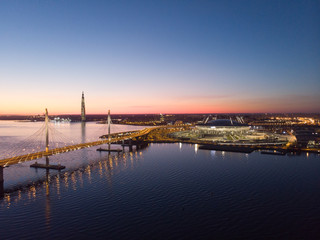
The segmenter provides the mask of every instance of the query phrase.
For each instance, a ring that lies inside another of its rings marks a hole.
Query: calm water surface
[[[116,239],[320,239],[320,159],[318,154],[286,156],[262,155],[258,152],[249,154],[199,150],[194,145],[180,144],[151,144],[148,148],[122,154],[97,152],[95,147],[57,155],[50,158],[50,162],[64,164],[67,168],[60,172],[53,170],[34,169],[29,167],[32,162],[23,163],[4,169],[5,180],[4,185],[5,195],[0,201],[0,233],[1,239]],[[21,146],[20,141],[31,135],[39,129],[43,123],[26,123],[7,121],[0,121],[0,154],[5,155],[17,146]],[[106,126],[93,123],[88,123],[84,126],[79,123],[57,125],[59,139],[65,139],[76,142],[93,141],[106,132]],[[138,127],[113,125],[112,132],[140,129]]]

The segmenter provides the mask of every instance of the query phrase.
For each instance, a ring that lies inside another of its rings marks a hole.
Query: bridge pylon
[[[46,143],[45,151],[46,153],[45,157],[46,159],[46,163],[44,164],[40,164],[36,161],[35,163],[30,165],[30,167],[38,168],[53,169],[60,170],[65,168],[66,167],[59,164],[60,165],[50,165],[49,162],[49,155],[48,157],[49,151],[49,122],[48,111],[49,110],[45,109],[45,119]]]
[[[108,149],[98,148],[97,151],[104,151],[109,153],[110,154],[112,152],[117,152],[119,153],[123,150],[119,149],[111,149],[111,126],[112,122],[110,112],[110,110],[108,110],[107,125],[108,123],[108,131],[107,135],[108,139]]]

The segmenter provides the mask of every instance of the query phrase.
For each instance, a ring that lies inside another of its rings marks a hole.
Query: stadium
[[[237,121],[235,121],[231,119],[217,119],[201,123],[196,124],[192,130],[174,133],[170,136],[183,140],[194,140],[207,141],[219,143],[247,143],[251,144],[272,143],[282,143],[284,144],[290,141],[296,141],[291,136],[287,135],[281,135],[269,132],[258,130],[253,127],[246,124],[240,119]]]

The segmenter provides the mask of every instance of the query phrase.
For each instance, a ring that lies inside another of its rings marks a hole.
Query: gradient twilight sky
[[[108,108],[113,113],[227,113],[270,112],[320,112],[320,1],[292,0],[260,0],[210,1],[166,0],[160,1],[82,0],[20,0],[0,0],[0,114],[42,114],[47,107],[50,114],[80,114],[81,92],[85,92],[87,114],[100,113],[106,114]]]

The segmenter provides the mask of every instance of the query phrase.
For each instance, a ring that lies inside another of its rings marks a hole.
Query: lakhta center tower
[[[81,121],[84,122],[86,121],[85,105],[84,94],[84,92],[82,92],[81,108]]]

